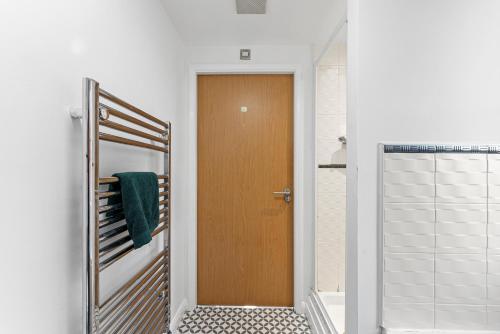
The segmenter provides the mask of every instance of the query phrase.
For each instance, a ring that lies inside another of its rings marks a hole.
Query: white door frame
[[[189,70],[189,142],[188,146],[189,160],[189,176],[188,193],[191,212],[188,221],[188,307],[195,307],[197,303],[197,76],[203,74],[294,74],[294,80],[294,140],[294,183],[293,187],[294,193],[294,210],[293,215],[294,223],[293,227],[294,255],[294,306],[297,312],[303,312],[306,293],[304,286],[304,218],[304,142],[305,138],[303,126],[304,122],[304,90],[302,70],[301,65],[241,65],[237,64],[231,65],[202,64],[204,65],[190,65]]]

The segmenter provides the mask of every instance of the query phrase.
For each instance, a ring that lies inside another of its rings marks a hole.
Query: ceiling
[[[250,45],[287,44],[308,44],[321,48],[327,41],[338,23],[345,15],[345,0],[268,0],[267,7],[267,15],[237,15],[235,0],[162,0],[175,26],[186,43],[196,45],[239,45],[246,44]]]
[[[345,24],[338,32],[331,41],[327,49],[325,49],[323,54],[321,54],[321,58],[319,61],[319,65],[346,65],[347,59],[347,27]]]

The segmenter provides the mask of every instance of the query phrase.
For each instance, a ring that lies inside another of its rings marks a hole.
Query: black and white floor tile
[[[312,334],[305,316],[297,314],[290,308],[267,308],[211,307],[201,306],[192,311],[186,312],[178,329],[178,334],[195,334],[199,333],[222,334],[244,334],[248,333],[255,334]]]

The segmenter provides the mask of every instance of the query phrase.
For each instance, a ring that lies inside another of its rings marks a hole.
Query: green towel
[[[134,245],[135,250],[149,243],[152,239],[151,234],[159,224],[159,189],[158,178],[155,173],[147,172],[127,172],[114,174],[112,175],[119,178],[119,183],[112,184],[111,190],[121,190],[121,198],[123,210],[128,230]]]

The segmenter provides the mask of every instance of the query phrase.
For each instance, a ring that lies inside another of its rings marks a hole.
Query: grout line
[[[486,189],[487,193],[486,200],[486,253],[486,273],[485,277],[486,287],[485,285],[486,291],[486,308],[485,306],[486,314],[486,325],[489,326],[489,311],[488,313],[489,307],[489,292],[488,285],[489,263],[488,259],[489,257],[489,219],[490,221],[489,212],[489,159],[489,155],[487,152],[486,157]]]
[[[436,205],[437,197],[437,159],[436,154],[433,154],[434,158],[434,276],[433,281],[434,279],[433,294],[433,308],[434,306],[433,313],[433,328],[436,328],[436,264],[437,242],[437,203]]]

